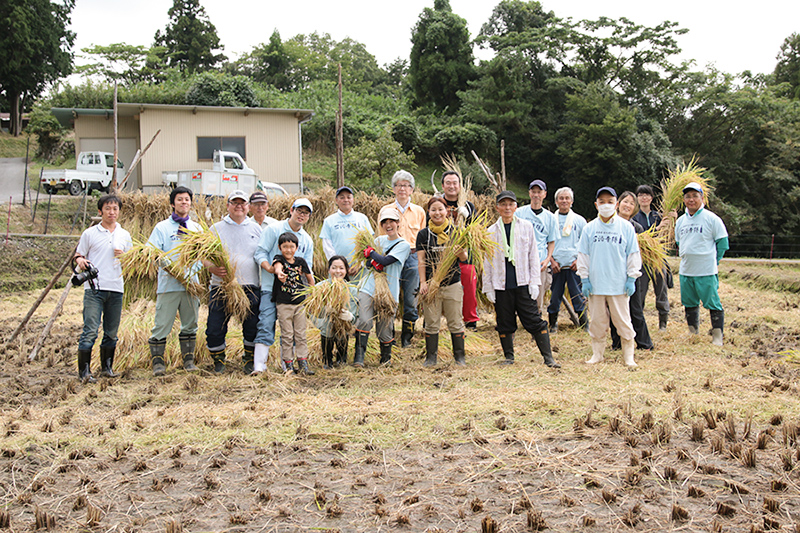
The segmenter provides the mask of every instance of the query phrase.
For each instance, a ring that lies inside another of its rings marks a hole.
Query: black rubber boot
[[[333,339],[325,336],[321,335],[320,340],[322,354],[323,364],[323,368],[327,370],[333,368],[333,352],[334,344]]]
[[[436,366],[437,362],[439,333],[431,334],[425,333],[426,354],[426,358],[423,364],[426,367]]]
[[[405,348],[409,346],[414,335],[414,322],[407,321],[403,321],[401,335],[401,347]]]
[[[281,368],[284,373],[290,372],[290,371],[296,374],[298,373],[298,371],[294,366],[294,361],[292,360],[281,360]]]
[[[312,376],[310,375],[315,375],[315,371],[311,370],[308,365],[307,359],[298,359],[298,368],[297,373]]]
[[[226,357],[225,353],[225,349],[217,351],[210,351],[210,354],[214,363],[214,372],[217,374],[223,374],[225,371],[225,361]]]
[[[451,339],[454,359],[456,364],[460,366],[466,366],[465,357],[465,336],[463,332],[459,333],[455,333],[451,334]]]
[[[666,331],[667,329],[668,315],[659,315],[659,330],[662,331]]]
[[[380,342],[380,364],[388,366],[391,362],[391,353],[393,344],[393,340],[388,342]]]
[[[364,368],[364,363],[365,353],[367,348],[369,336],[369,332],[364,332],[358,331],[357,334],[356,346],[355,351],[353,364],[354,366]]]
[[[79,378],[85,383],[97,383],[91,372],[91,350],[82,350],[78,349],[78,364]]]
[[[699,334],[699,307],[685,307],[685,314],[688,327],[690,334]]]
[[[337,354],[336,357],[336,366],[341,366],[347,364],[347,355],[349,340],[350,339],[346,336],[339,338],[335,339],[335,345]]]
[[[242,354],[243,371],[245,375],[249,375],[253,372],[254,368],[254,346],[244,346],[243,356]]]
[[[549,329],[550,333],[554,333],[558,331],[558,313],[549,313],[548,315],[549,325]]]
[[[117,377],[119,375],[113,372],[113,364],[115,352],[115,347],[106,347],[100,346],[101,368],[100,376],[111,378]]]
[[[153,374],[156,377],[163,376],[166,372],[166,368],[163,356],[164,356],[166,345],[166,339],[158,339],[150,338],[148,341],[151,355]]]
[[[508,334],[499,334],[501,345],[505,359],[499,364],[508,365],[514,364],[514,335],[510,333]]]
[[[586,331],[588,331],[589,325],[588,313],[585,309],[579,316],[579,326]]]
[[[183,367],[185,371],[192,372],[199,370],[194,363],[194,354],[196,346],[196,335],[179,335],[179,340],[180,348],[183,360]]]
[[[712,327],[712,343],[719,346],[723,345],[724,316],[724,310],[710,310],[710,319]]]
[[[533,334],[534,339],[540,352],[543,357],[545,365],[552,368],[561,368],[561,365],[555,361],[552,355],[550,340],[548,330],[543,330]]]

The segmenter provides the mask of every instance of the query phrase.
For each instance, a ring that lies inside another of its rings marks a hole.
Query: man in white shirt
[[[101,375],[109,377],[117,377],[113,370],[113,363],[122,308],[124,287],[121,267],[118,257],[132,248],[131,236],[116,222],[123,202],[115,195],[104,195],[98,201],[98,209],[101,220],[100,224],[87,229],[82,233],[74,258],[77,268],[82,271],[87,271],[91,265],[98,270],[96,278],[88,280],[84,283],[83,330],[80,336],[78,350],[78,361],[79,377],[85,382],[96,382],[90,370],[92,349],[98,335],[98,330],[102,318],[103,330],[103,338],[100,345]]]

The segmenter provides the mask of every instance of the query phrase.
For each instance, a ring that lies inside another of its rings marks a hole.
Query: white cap
[[[685,194],[689,191],[696,191],[700,193],[701,195],[703,194],[703,190],[700,184],[696,182],[690,182],[690,183],[686,185],[683,189],[683,194]]]
[[[245,201],[245,202],[249,202],[249,196],[242,190],[234,190],[229,194],[228,199],[229,202],[235,199],[241,199]]]
[[[299,198],[294,201],[292,205],[292,209],[294,209],[300,207],[305,207],[309,209],[309,211],[313,212],[313,207],[311,203],[308,199],[304,198]]]

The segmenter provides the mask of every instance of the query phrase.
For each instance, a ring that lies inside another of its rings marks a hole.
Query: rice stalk
[[[660,202],[659,211],[666,214],[672,211],[677,211],[683,204],[683,190],[689,183],[694,182],[699,183],[703,190],[704,202],[708,204],[708,194],[714,190],[708,179],[703,176],[707,169],[697,165],[696,158],[693,157],[687,164],[679,165],[673,170],[670,170],[667,177],[661,181],[662,198]]]
[[[374,236],[367,229],[360,229],[352,238],[355,244],[355,250],[353,255],[350,259],[350,266],[357,265],[362,267],[366,267],[368,259],[363,253],[366,248],[370,247],[376,250],[377,253],[383,255],[383,249],[377,242]]]
[[[374,272],[375,290],[373,297],[373,307],[377,321],[383,321],[393,319],[396,315],[398,306],[398,302],[394,299],[389,288],[388,277],[385,272]]]
[[[657,231],[655,226],[651,226],[649,229],[637,235],[642,263],[648,276],[654,281],[656,274],[661,272],[665,268],[667,255],[666,249],[667,245],[667,238],[664,234]]]
[[[123,307],[127,309],[132,302],[139,300],[155,300],[157,291],[157,278],[162,252],[154,246],[147,242],[135,241],[132,248],[118,257],[122,268],[125,287],[123,298]]]
[[[300,294],[305,296],[304,305],[307,314],[312,317],[324,317],[329,320],[334,338],[348,336],[352,331],[352,323],[338,317],[343,310],[349,310],[352,298],[349,284],[341,279],[331,279],[324,282],[304,288]]]
[[[455,172],[461,177],[462,181],[461,187],[458,195],[457,202],[458,207],[465,207],[470,196],[472,184],[472,175],[463,176],[457,158],[451,154],[445,154],[440,157],[442,163],[446,171],[451,171]],[[465,219],[459,215],[455,223],[459,226],[463,226],[465,223]]]

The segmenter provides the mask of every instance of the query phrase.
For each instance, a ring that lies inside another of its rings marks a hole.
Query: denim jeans
[[[558,272],[553,274],[551,286],[551,297],[550,304],[547,309],[548,314],[557,314],[560,310],[562,298],[566,286],[569,291],[573,308],[576,314],[579,315],[584,311],[585,303],[581,291],[581,283],[577,273],[568,267],[564,267]]]
[[[117,343],[117,334],[120,322],[123,299],[123,293],[100,290],[96,294],[91,290],[84,290],[83,319],[84,327],[79,339],[79,350],[91,350],[97,338],[102,317],[103,335],[100,347],[115,347]]]
[[[403,321],[415,322],[419,318],[417,307],[417,293],[420,285],[418,266],[418,256],[413,251],[404,263],[401,274],[400,285],[403,295]]]
[[[276,303],[272,301],[272,292],[262,292],[261,296],[257,330],[254,342],[256,344],[263,344],[270,347],[274,344],[275,336],[277,314]]]

